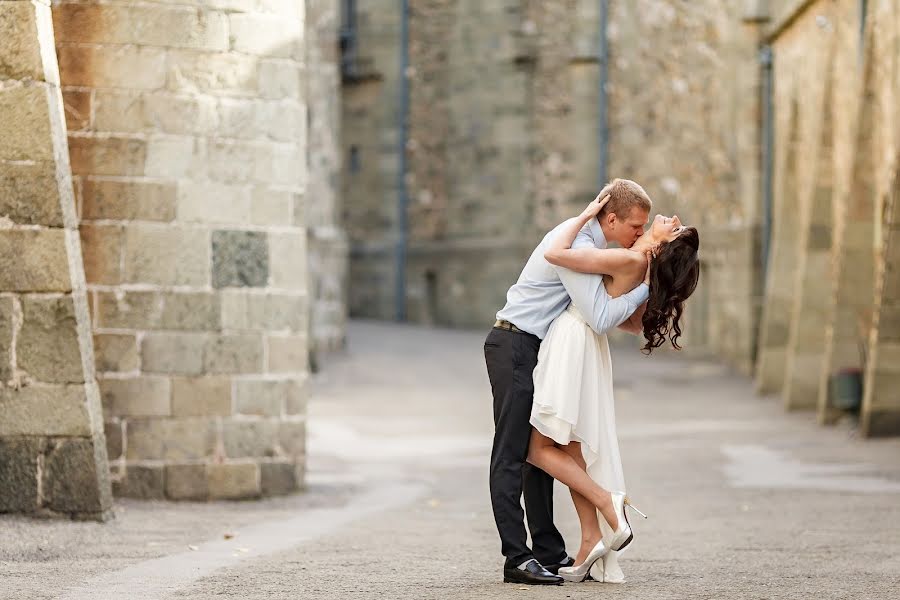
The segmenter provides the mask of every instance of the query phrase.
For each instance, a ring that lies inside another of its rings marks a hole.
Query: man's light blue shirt
[[[572,303],[594,331],[601,334],[615,328],[631,316],[638,307],[648,299],[650,289],[643,282],[628,294],[615,298],[610,297],[606,291],[602,275],[580,273],[550,264],[544,257],[545,252],[566,221],[549,232],[535,249],[525,266],[517,282],[508,290],[506,306],[496,314],[496,318],[510,322],[520,329],[543,339],[546,335],[552,322]],[[572,248],[595,247],[602,250],[608,245],[597,218],[593,218],[579,231]]]

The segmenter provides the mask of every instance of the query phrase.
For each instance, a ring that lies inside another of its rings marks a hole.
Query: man
[[[628,294],[610,299],[603,288],[602,275],[578,273],[551,265],[543,255],[560,226],[547,234],[531,255],[517,282],[508,292],[506,305],[496,316],[497,320],[485,343],[485,357],[493,394],[495,431],[490,468],[491,501],[505,559],[504,581],[528,584],[560,584],[563,579],[556,575],[560,567],[575,563],[566,553],[564,541],[553,522],[552,492],[554,480],[543,471],[525,462],[530,435],[529,421],[534,393],[532,374],[537,362],[538,349],[552,322],[572,302],[596,332],[603,333],[626,322],[648,298],[648,287],[643,283]],[[609,240],[629,249],[643,232],[652,203],[643,188],[631,180],[615,179],[600,191],[598,199],[609,195],[610,199],[602,211],[581,230],[572,247],[605,248]],[[534,551],[528,548],[520,501],[523,491]],[[641,324],[629,322],[622,327],[634,332]]]

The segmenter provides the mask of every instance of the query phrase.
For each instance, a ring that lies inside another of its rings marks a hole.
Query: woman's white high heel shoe
[[[633,534],[624,509],[626,505],[632,508],[646,519],[648,517],[633,505],[630,502],[623,492],[612,492],[611,496],[615,513],[618,521],[618,528],[614,533],[609,545],[612,550],[620,551],[631,543],[633,539]]]
[[[609,548],[605,545],[603,540],[600,540],[590,552],[584,562],[580,565],[572,567],[561,567],[558,572],[559,576],[569,582],[581,582],[585,580],[590,573],[592,566],[599,560],[609,552]]]

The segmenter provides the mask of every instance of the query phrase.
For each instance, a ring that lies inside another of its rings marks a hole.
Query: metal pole
[[[608,161],[608,100],[607,96],[608,66],[608,38],[607,34],[608,22],[608,11],[609,5],[608,0],[599,0],[599,34],[597,58],[599,69],[598,107],[598,189],[602,189],[607,181]]]
[[[408,108],[409,102],[409,80],[407,75],[409,59],[408,50],[408,23],[409,11],[408,0],[400,0],[401,18],[400,41],[400,67],[399,76],[400,82],[398,120],[398,164],[396,184],[398,192],[397,213],[397,242],[395,254],[395,317],[397,321],[405,321],[407,317],[406,312],[406,276],[408,233],[408,198],[406,186],[406,176],[407,164],[406,157]]]
[[[761,249],[762,279],[764,287],[767,278],[772,221],[773,191],[774,116],[773,97],[773,54],[770,46],[762,46],[759,55],[759,60],[762,67],[762,87],[761,91],[763,112],[762,119],[762,155],[761,159],[762,181],[762,216]]]

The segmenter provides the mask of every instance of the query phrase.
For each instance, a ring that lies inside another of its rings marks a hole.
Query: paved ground
[[[485,484],[491,432],[490,397],[481,355],[483,335],[358,322],[351,329],[349,352],[332,360],[316,379],[310,419],[310,474],[307,494],[252,503],[171,504],[117,500],[117,519],[107,524],[42,521],[0,516],[0,598],[193,599],[508,598],[774,598],[900,598],[900,440],[862,441],[849,424],[827,429],[816,426],[810,414],[784,414],[774,399],[755,398],[747,381],[712,363],[663,355],[645,359],[632,346],[614,349],[619,433],[630,496],[651,518],[635,524],[635,543],[622,560],[626,584],[572,584],[551,588],[525,588],[500,582],[500,557]],[[564,489],[557,489],[558,522],[573,546],[577,535],[574,513]]]

